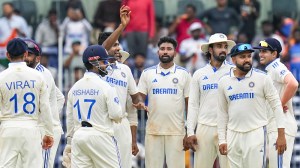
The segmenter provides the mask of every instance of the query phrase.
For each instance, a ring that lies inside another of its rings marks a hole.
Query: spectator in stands
[[[191,25],[188,30],[189,34],[193,37],[191,37],[182,41],[181,45],[179,49],[180,58],[181,62],[185,63],[185,68],[192,74],[198,69],[206,65],[207,61],[203,54],[202,49],[201,51],[201,46],[203,43],[207,43],[207,41],[205,38],[201,38],[201,35],[204,30],[203,25],[202,27],[201,23],[196,22],[192,24]]]
[[[68,0],[67,5],[67,9],[66,10],[70,9],[68,8],[79,9],[81,12],[83,17],[85,18],[86,17],[83,5],[81,1],[82,0]]]
[[[66,82],[67,86],[71,86],[72,85],[76,82],[76,78],[78,78],[78,73],[79,69],[85,69],[84,65],[82,63],[82,55],[81,51],[83,46],[82,46],[80,41],[74,41],[72,44],[72,51],[69,55],[69,56],[65,58],[64,64],[65,72]]]
[[[289,50],[290,63],[290,67],[291,71],[298,81],[300,81],[300,28],[296,28],[293,33],[293,37],[295,41],[295,44],[292,45]]]
[[[0,64],[6,67],[7,67],[8,63],[8,62],[5,55],[6,53],[6,46],[8,42],[12,39],[16,37],[28,37],[30,33],[29,32],[28,26],[25,20],[22,16],[16,15],[14,12],[14,7],[12,3],[10,2],[4,2],[2,5],[3,17],[0,18]]]
[[[270,37],[277,39],[281,44],[283,48],[284,44],[283,41],[281,37],[274,33],[274,29],[273,24],[271,21],[267,20],[263,21],[261,23],[262,34],[257,34],[254,39],[253,38],[252,44],[255,45],[259,44],[259,42],[269,37]]]
[[[206,20],[207,26],[207,31],[211,34],[218,33],[222,33],[226,35],[228,35],[232,26],[241,27],[241,23],[242,23],[239,16],[233,8],[227,7],[227,0],[216,0],[217,2],[217,7],[212,8],[205,11],[200,15],[200,19],[202,20]]]
[[[95,14],[94,17],[94,26],[95,28],[99,28],[102,31],[107,32],[111,32],[115,30],[120,22],[120,12],[119,10],[121,6],[121,1],[115,0],[103,0],[105,1],[100,1]]]
[[[249,39],[248,41],[248,37],[247,34],[244,32],[239,32],[237,36],[236,43],[248,43]]]
[[[89,44],[89,39],[92,28],[91,24],[84,18],[80,9],[72,7],[68,9],[67,16],[64,20],[61,27],[61,32],[64,36],[65,42],[64,51],[67,55],[71,53],[72,51],[72,42],[76,41],[80,41],[82,46],[82,50],[81,53]]]
[[[130,55],[134,55],[137,53],[141,53],[146,56],[148,42],[152,40],[154,36],[155,32],[155,12],[154,7],[153,0],[124,0],[123,2],[122,0],[122,5],[126,5],[130,7],[131,11],[131,17],[130,22],[126,28],[124,32],[126,37],[128,47]]]
[[[136,82],[136,84],[138,84],[141,74],[143,71],[145,67],[145,60],[146,60],[144,55],[140,53],[136,53],[138,54],[134,55],[134,65],[132,66],[130,66],[131,71]]]
[[[57,68],[58,66],[58,37],[59,29],[58,24],[57,13],[55,9],[50,9],[48,13],[48,14],[47,18],[42,21],[38,26],[35,35],[35,40],[42,48],[43,54],[45,54],[49,56],[49,65]]]
[[[243,1],[237,0],[230,0],[232,1],[228,1],[228,6],[231,7],[236,10],[237,13],[241,15],[240,16],[242,20],[242,26],[240,30],[240,32],[245,33],[247,36],[248,41],[245,43],[251,43],[256,33],[256,21],[259,16],[260,12],[260,3],[256,0],[241,0]]]
[[[175,34],[176,35],[176,39],[178,43],[178,47],[177,47],[176,51],[179,51],[180,46],[182,41],[190,37],[190,34],[188,34],[188,30],[192,23],[197,22],[203,25],[203,24],[200,20],[196,18],[197,9],[194,5],[190,4],[189,3],[186,7],[185,12],[184,14],[177,17],[176,19],[169,28],[169,35]]]
[[[50,9],[48,13],[48,17],[41,22],[38,26],[36,30],[35,37],[35,41],[40,45],[43,47],[45,47],[57,45],[58,41],[58,36],[59,30],[58,26],[57,13],[55,9]]]

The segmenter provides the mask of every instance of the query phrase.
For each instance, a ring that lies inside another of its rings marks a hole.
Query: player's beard
[[[31,61],[30,61],[26,59],[25,60],[26,63],[28,67],[35,68],[36,58],[35,58]]]
[[[226,58],[226,53],[225,52],[221,52],[218,56],[214,54],[213,55],[214,59],[218,61],[219,62],[224,62]]]
[[[249,62],[244,63],[243,65],[236,63],[236,67],[242,71],[246,73],[250,71],[252,67],[252,64]]]
[[[163,63],[169,63],[173,61],[174,57],[175,56],[163,55],[159,57],[159,60]]]

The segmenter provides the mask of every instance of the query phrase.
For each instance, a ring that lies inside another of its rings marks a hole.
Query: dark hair
[[[269,25],[273,26],[273,23],[272,22],[268,20],[265,20],[261,22],[261,24],[262,26]]]
[[[133,56],[133,58],[136,58],[137,56],[141,56],[145,58],[146,57],[143,53],[137,52],[139,53],[135,53]]]
[[[24,54],[18,55],[13,55],[9,54],[9,55],[11,59],[11,60],[15,60],[21,58],[25,57],[24,56]]]
[[[57,15],[57,13],[56,9],[53,9],[53,8],[49,10],[48,13],[48,17],[52,15]]]
[[[188,4],[187,3],[186,8],[191,8],[195,13],[197,10],[197,9],[195,5],[192,4]]]
[[[9,2],[5,2],[1,5],[3,6],[8,5],[12,8],[14,9],[14,7],[13,3]]]
[[[73,41],[71,46],[77,45],[81,45],[81,42],[79,41]]]
[[[175,49],[177,47],[177,43],[176,40],[168,36],[166,36],[161,38],[160,38],[158,43],[158,47],[161,47],[159,46],[163,43],[171,43]]]
[[[92,69],[93,69],[93,65],[89,63],[84,63],[84,65],[88,71]]]
[[[211,53],[208,51],[205,53],[205,55],[208,61],[209,60],[211,59]],[[213,48],[213,44],[209,44],[208,47],[208,49],[211,48]]]
[[[98,37],[98,44],[101,45],[102,45],[105,40],[113,33],[111,32],[101,32]]]

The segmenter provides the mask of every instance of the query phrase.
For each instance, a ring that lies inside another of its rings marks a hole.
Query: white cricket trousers
[[[275,145],[277,140],[278,134],[277,132],[270,132],[269,134],[268,132],[268,137],[269,145],[268,143],[269,151],[269,168],[290,168],[290,164],[293,151],[295,137],[285,134],[286,141],[287,145],[287,150],[284,152],[283,157],[283,162],[282,166],[284,167],[280,167],[280,165],[278,165],[278,153]]]
[[[118,150],[117,143],[114,137],[107,134],[107,133],[99,131],[92,127],[81,127],[74,133],[71,146],[71,156],[72,154],[71,160],[72,168],[120,168],[120,159]]]
[[[44,168],[54,168],[54,163],[58,147],[60,143],[61,137],[63,132],[61,126],[55,126],[54,129],[54,141],[53,146],[49,149],[47,150],[43,150],[43,154]]]
[[[36,121],[29,120],[25,121],[1,121],[0,132],[0,168],[15,168],[17,163],[18,157],[20,154],[20,165],[22,165],[22,168],[41,168],[43,164],[42,153],[42,142],[40,130],[38,126]]]
[[[229,163],[229,167],[232,168],[265,168],[266,166],[266,155],[267,135],[266,128],[265,126],[248,132],[236,132],[231,130],[227,130],[227,140],[228,154],[227,155]]]
[[[219,151],[218,137],[217,130],[217,126],[211,126],[200,124],[198,122],[196,133],[197,141],[198,145],[195,153],[194,162],[194,167],[197,168],[212,168],[217,157],[218,155],[220,167],[223,168],[227,168],[228,161],[227,160],[227,156],[225,155],[221,155]]]
[[[184,135],[154,135],[146,134],[145,141],[145,160],[146,168],[163,168],[164,162],[166,158],[166,163],[168,167],[169,168],[184,168],[185,166],[185,153],[183,149],[183,141]]]
[[[120,153],[121,160],[121,164],[122,168],[132,168],[132,138],[130,126],[128,119],[126,117],[122,119],[121,123],[114,123],[114,135],[117,141],[118,146]]]

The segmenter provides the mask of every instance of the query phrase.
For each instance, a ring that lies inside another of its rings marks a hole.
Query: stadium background
[[[4,2],[12,2],[26,20],[28,24],[32,27],[32,35],[38,25],[47,14],[49,9],[54,8],[58,11],[58,17],[62,21],[66,15],[65,4],[66,6],[67,1],[61,0],[17,0],[13,1],[9,0],[0,0],[1,4]],[[205,10],[216,6],[216,0],[154,0],[156,16],[161,17],[163,21],[164,26],[169,26],[172,21],[176,18],[176,16],[183,13],[186,4],[191,3],[195,4],[199,13],[203,12]],[[278,13],[289,16],[297,21],[300,14],[300,0],[257,0],[260,4],[260,17],[256,21],[257,32],[260,32],[260,22],[267,19],[272,20],[274,14]],[[83,6],[87,20],[92,24],[93,17],[96,11],[98,4],[101,0],[82,0]],[[300,135],[298,130],[297,138],[296,138],[293,156],[291,164],[291,168],[296,168],[300,167]],[[139,135],[139,140],[142,144],[144,143],[145,127],[145,112],[140,112]],[[299,90],[293,101],[296,118],[299,126],[300,124],[300,92]],[[63,136],[59,149],[55,167],[60,168],[61,166],[61,156],[65,142]],[[65,96],[67,91],[62,82],[62,76],[58,76],[57,83],[62,91],[63,89]],[[143,167],[143,160],[139,161],[140,167]],[[65,112],[62,116],[62,121],[65,121]],[[191,159],[187,159],[192,163],[192,155],[189,155]],[[62,67],[58,66],[58,72]],[[0,8],[0,13],[2,13],[2,8]],[[65,123],[63,123],[64,129],[65,131]]]

